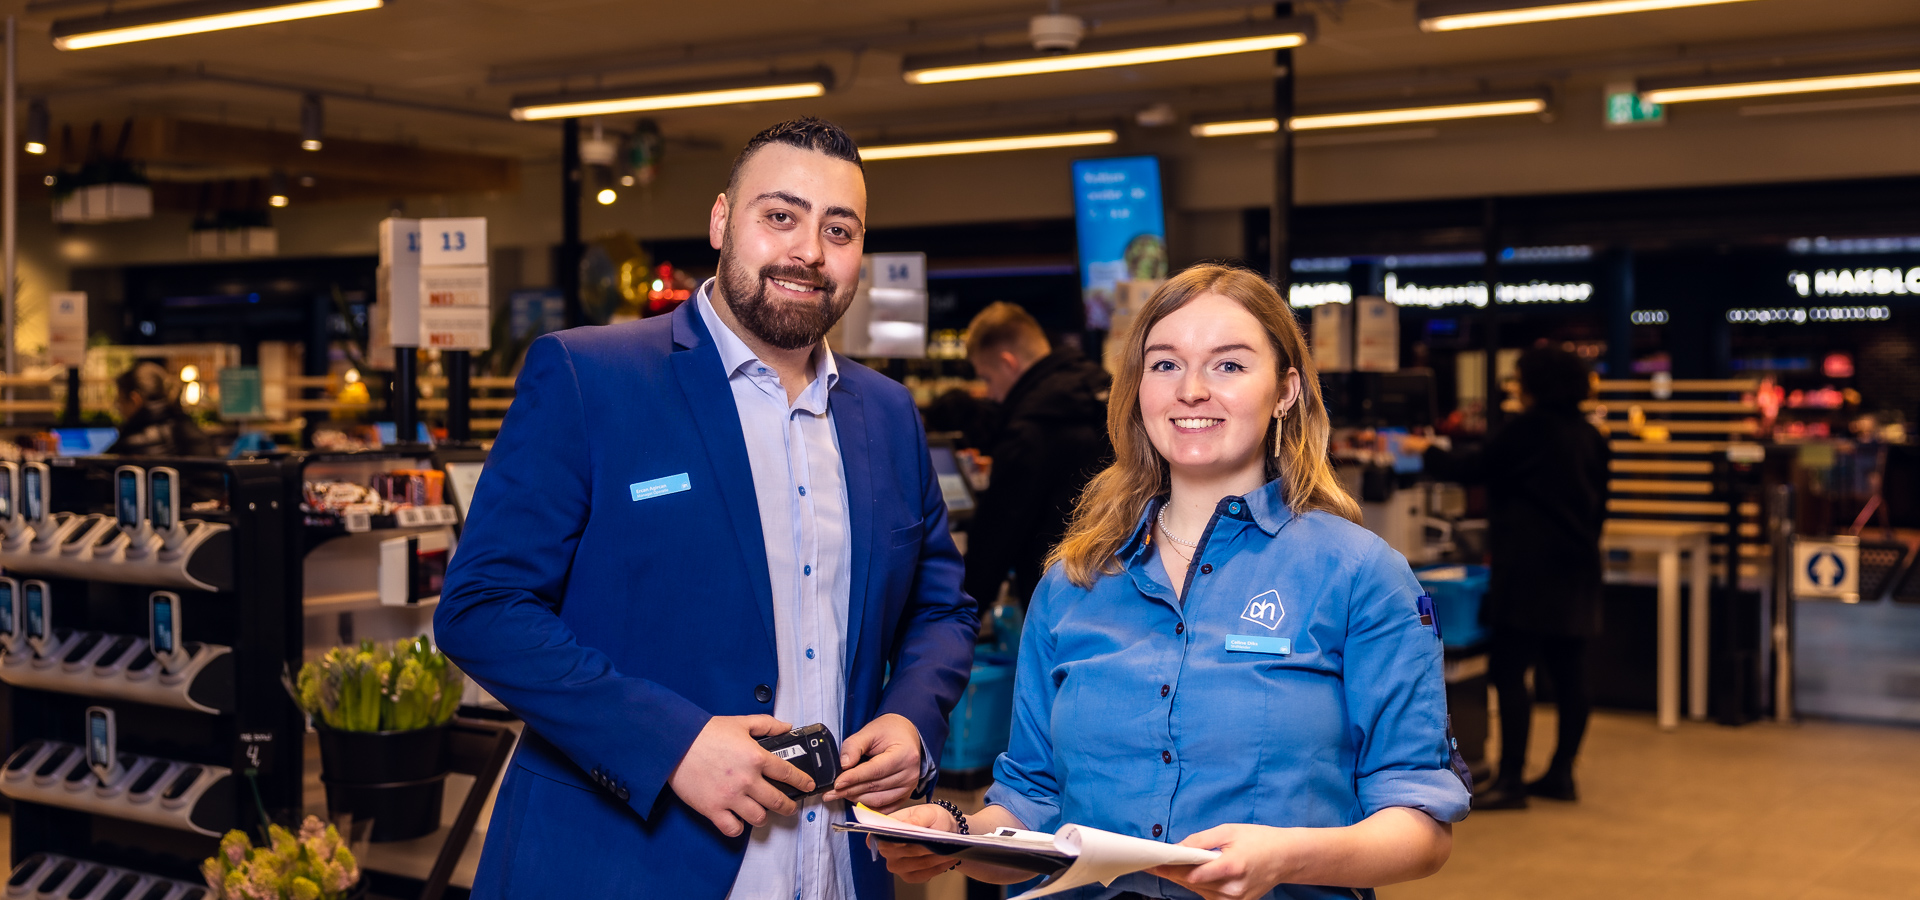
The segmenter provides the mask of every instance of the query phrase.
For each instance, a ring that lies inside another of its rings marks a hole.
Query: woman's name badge
[[[1286,638],[1243,635],[1228,635],[1225,640],[1225,649],[1229,652],[1243,652],[1285,656],[1291,654],[1291,640]]]

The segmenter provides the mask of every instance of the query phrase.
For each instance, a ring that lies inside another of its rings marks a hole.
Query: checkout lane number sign
[[[1856,603],[1859,598],[1859,548],[1856,542],[1798,538],[1794,544],[1794,593],[1797,598],[1836,600]]]

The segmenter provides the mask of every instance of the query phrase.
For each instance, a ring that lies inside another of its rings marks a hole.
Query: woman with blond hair
[[[1107,420],[1117,460],[1091,482],[1031,604],[1018,662],[1011,743],[998,762],[986,809],[966,815],[944,803],[912,807],[895,815],[928,828],[980,834],[1003,826],[1050,832],[1068,823],[1222,852],[1220,858],[1200,866],[1163,867],[1061,895],[1083,898],[1356,898],[1376,887],[1437,872],[1451,851],[1450,824],[1468,813],[1469,786],[1448,733],[1439,641],[1430,606],[1401,556],[1357,524],[1359,508],[1339,485],[1327,459],[1329,424],[1306,344],[1287,304],[1266,281],[1245,270],[1203,264],[1175,276],[1149,299],[1125,336]],[[918,882],[957,865],[918,846],[880,842],[892,871]],[[1031,874],[967,862],[960,869],[977,880],[1012,884]]]

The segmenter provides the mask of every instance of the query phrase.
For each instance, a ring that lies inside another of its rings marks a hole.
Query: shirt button
[[[1176,635],[1183,634],[1184,632],[1184,623],[1177,623],[1174,631]]]
[[[811,822],[815,821],[816,815],[816,811],[809,811],[806,817],[807,821]]]
[[[813,648],[808,648],[805,652],[806,657],[809,659],[815,659],[815,652]]]
[[[1172,754],[1168,751],[1163,750],[1162,755],[1163,763],[1171,764],[1172,760]]]
[[[1203,564],[1200,569],[1201,574],[1209,574],[1212,572],[1213,568],[1210,563],[1208,564]]]
[[[803,566],[803,575],[811,575],[811,565]]]
[[[1230,503],[1228,512],[1236,514],[1240,512],[1240,504],[1236,502],[1234,503]]]
[[[763,703],[771,702],[773,698],[773,691],[769,685],[761,684],[754,687],[754,696],[757,701]]]
[[[1161,836],[1163,830],[1161,825],[1157,824],[1152,827],[1152,835],[1157,838]]]
[[[1163,699],[1168,696],[1170,692],[1170,685],[1162,684],[1160,691],[1160,695]]]
[[[807,488],[803,485],[798,487],[798,493],[802,496],[806,496],[807,492]]]

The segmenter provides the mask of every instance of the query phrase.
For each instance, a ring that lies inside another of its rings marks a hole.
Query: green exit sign
[[[1613,128],[1662,125],[1665,119],[1663,106],[1643,100],[1633,84],[1621,85],[1609,85],[1605,97],[1605,120],[1608,127]]]

